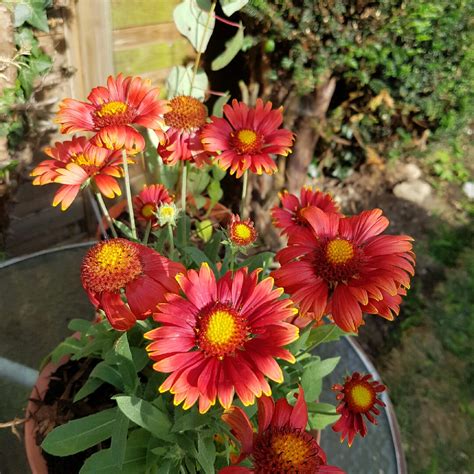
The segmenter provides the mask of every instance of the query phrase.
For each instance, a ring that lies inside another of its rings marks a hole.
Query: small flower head
[[[253,244],[257,237],[257,233],[254,227],[254,223],[249,219],[241,221],[240,216],[236,215],[232,215],[230,223],[228,227],[229,239],[232,244],[238,247],[247,247]]]
[[[290,152],[294,137],[291,131],[279,128],[283,121],[282,108],[272,110],[272,104],[268,102],[264,104],[262,100],[258,98],[255,108],[250,108],[244,103],[233,100],[231,105],[226,104],[223,109],[225,118],[211,117],[212,123],[205,126],[201,134],[201,140],[205,149],[213,155],[216,162],[223,170],[230,169],[231,174],[235,173],[237,178],[241,177],[245,171],[249,170],[257,174],[272,174],[278,170],[275,161],[269,156],[273,154],[287,156]]]
[[[167,204],[172,203],[173,199],[169,194],[167,189],[161,184],[154,184],[149,186],[145,186],[143,190],[138,195],[133,198],[133,203],[135,215],[138,221],[140,221],[144,223],[151,222],[153,228],[158,226],[157,209],[163,204]]]
[[[209,162],[209,157],[207,152],[205,152],[199,138],[201,128],[205,125],[207,116],[207,109],[201,101],[191,96],[177,96],[169,101],[170,110],[164,115],[164,126],[165,132],[160,135],[160,143],[157,150],[165,164],[174,165],[179,161],[193,161],[198,167]]]
[[[205,413],[218,400],[223,407],[230,408],[235,392],[245,406],[255,402],[255,398],[272,393],[266,377],[278,382],[283,380],[282,371],[275,359],[280,358],[293,362],[294,357],[284,346],[298,338],[298,328],[285,321],[296,313],[289,299],[280,299],[282,291],[273,288],[273,279],[267,278],[258,283],[258,272],[249,273],[245,267],[234,272],[228,272],[218,281],[208,265],[203,264],[199,271],[190,270],[176,277],[181,291],[166,295],[167,302],[158,306],[158,311],[152,316],[161,325],[144,336],[151,341],[147,348],[149,355],[155,362],[153,367],[157,372],[171,373],[160,387],[160,392],[170,391],[174,396],[175,406],[183,402],[183,408],[188,409],[198,401],[200,413]]]
[[[251,458],[252,468],[231,466],[221,469],[218,474],[244,473],[265,474],[297,473],[304,474],[314,474],[323,473],[344,474],[339,468],[326,465],[326,456],[314,437],[306,429],[308,414],[303,390],[300,386],[298,397],[294,406],[290,405],[286,399],[282,398],[275,402],[271,397],[264,396],[258,400],[258,433],[254,433],[254,428],[246,414],[241,408],[233,406],[222,415],[223,421],[228,425],[240,444],[240,455],[232,460],[238,463],[247,458]]]
[[[368,434],[363,415],[373,424],[377,424],[376,416],[380,415],[380,411],[376,405],[383,407],[386,405],[378,398],[379,394],[385,391],[386,387],[378,382],[371,380],[372,376],[369,374],[363,376],[355,371],[351,376],[347,377],[343,385],[337,384],[332,387],[335,392],[339,392],[336,397],[340,402],[337,408],[337,412],[341,414],[341,418],[336,422],[332,429],[337,432],[341,432],[341,443],[347,436],[349,446],[351,446],[355,437],[359,433],[363,438]]]
[[[172,202],[168,203],[164,203],[159,206],[156,212],[157,219],[160,226],[170,225],[175,227],[177,216],[178,218],[179,211],[175,204]]]
[[[137,319],[146,319],[160,302],[164,301],[164,294],[170,291],[178,291],[178,286],[175,280],[176,274],[185,270],[182,265],[169,260],[148,247],[121,238],[117,238],[98,243],[89,250],[83,260],[81,268],[81,281],[92,303],[98,308],[104,311],[112,327],[118,330],[127,330],[134,326]],[[126,296],[127,303],[124,302],[123,296]]]

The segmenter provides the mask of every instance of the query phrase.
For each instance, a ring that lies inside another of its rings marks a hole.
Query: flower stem
[[[243,175],[242,188],[242,193],[240,207],[240,216],[242,219],[246,216],[244,215],[246,208],[247,193],[248,187],[248,170],[246,170]]]
[[[130,180],[128,168],[128,160],[127,155],[125,150],[122,150],[122,157],[125,181],[125,187],[127,203],[128,210],[130,218],[131,233],[134,239],[138,238],[137,237],[133,207],[131,193]]]
[[[114,238],[117,238],[118,236],[113,223],[113,220],[110,215],[100,192],[96,192],[95,195],[100,208],[102,213],[106,219],[108,223],[110,229]]]
[[[214,16],[214,11],[216,7],[217,1],[218,0],[214,0],[211,5],[205,26],[203,34],[200,41],[198,49],[198,53],[195,60],[193,71],[192,79],[191,79],[189,95],[192,95],[192,93],[195,77],[196,77],[202,53],[202,49],[211,18]]]
[[[167,225],[168,231],[168,232],[170,248],[169,254],[170,258],[172,258],[174,253],[174,241],[173,226],[170,224]]]
[[[146,227],[144,236],[142,241],[144,245],[147,245],[151,229],[152,223],[151,225],[151,221],[148,221]]]
[[[181,177],[181,208],[184,215],[186,212],[186,206],[187,184],[187,180],[188,164],[186,161],[182,161],[183,165]]]
[[[230,270],[232,275],[234,274],[234,270],[236,257],[238,250],[234,245],[231,245],[230,265]]]

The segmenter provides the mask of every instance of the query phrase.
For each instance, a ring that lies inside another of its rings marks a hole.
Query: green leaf
[[[210,178],[209,174],[193,167],[188,174],[188,192],[194,195],[198,195],[202,194],[210,182]]]
[[[322,430],[327,426],[334,423],[339,419],[340,415],[336,411],[336,407],[330,404],[324,403],[320,403],[312,402],[308,404],[308,414],[309,422],[311,429],[315,429]]]
[[[110,365],[104,361],[102,361],[95,366],[90,375],[90,377],[98,378],[112,385],[121,391],[125,391],[124,381],[121,374],[116,367]]]
[[[178,418],[176,420],[173,426],[172,431],[173,432],[190,431],[189,430],[193,431],[207,423],[208,419],[193,409],[192,411],[185,412]],[[175,413],[183,413],[182,411],[178,411]]]
[[[222,9],[225,14],[225,15],[230,16],[241,9],[247,4],[249,0],[220,0],[220,2]]]
[[[255,270],[258,268],[267,268],[271,262],[274,256],[274,252],[262,252],[248,258],[242,262],[238,264],[237,268],[248,267],[250,272]]]
[[[198,221],[196,224],[197,233],[200,238],[206,243],[207,242],[211,239],[213,232],[213,225],[211,220],[207,219],[206,219],[202,221]]]
[[[127,440],[129,424],[129,420],[123,413],[119,411],[112,430],[111,448],[110,448],[112,459],[114,459],[116,463],[117,469],[122,469],[123,464],[125,460]]]
[[[185,246],[191,230],[191,220],[186,214],[182,213],[179,217],[177,224],[177,236],[176,245],[181,247]]]
[[[86,334],[89,330],[93,322],[82,319],[77,319],[75,318],[70,321],[68,325],[68,329],[72,331],[76,331],[82,334]]]
[[[212,175],[215,180],[220,181],[226,176],[226,171],[215,165],[212,168]],[[221,97],[216,103],[223,98]],[[216,115],[214,112],[214,110],[213,109],[213,114]],[[226,101],[227,103],[228,98],[228,96]],[[215,106],[217,104],[214,104],[214,108]],[[222,97],[225,98],[226,98],[226,96]]]
[[[241,24],[236,33],[230,40],[226,42],[225,46],[225,50],[217,57],[212,61],[211,65],[211,69],[215,71],[219,70],[227,66],[235,57],[240,51],[242,47],[244,38],[244,28]]]
[[[220,96],[216,101],[213,106],[212,113],[212,115],[221,118],[223,115],[223,106],[228,102],[230,98],[230,94],[226,91],[225,95]],[[221,180],[225,175],[226,171],[214,165],[213,170],[213,174],[214,178]],[[214,172],[214,170],[218,170],[219,176],[222,174],[222,177],[218,178]]]
[[[207,192],[213,204],[219,202],[223,195],[223,191],[220,184],[220,181],[216,180],[212,180],[207,189]]]
[[[115,399],[120,410],[132,421],[136,424],[147,430],[159,439],[168,440],[172,439],[170,432],[172,424],[167,415],[150,403],[135,396],[117,396]]]
[[[56,428],[48,434],[41,446],[47,453],[58,456],[66,456],[74,454],[94,446],[107,439],[111,436],[117,413],[117,408],[111,408],[89,416],[75,420],[69,422]]]
[[[306,400],[312,401],[319,397],[321,390],[321,379],[332,372],[340,360],[340,357],[336,357],[323,360],[312,360],[305,368],[301,380],[301,384],[305,392]]]
[[[130,227],[129,227],[119,220],[113,219],[114,226],[128,239],[136,242],[140,242],[135,238],[134,238]]]
[[[208,89],[209,82],[206,73],[202,70],[198,70],[194,82],[192,82],[193,72],[192,66],[185,67],[181,66],[176,66],[171,69],[166,82],[166,86],[168,93],[168,98],[172,98],[179,95],[190,95],[200,100],[205,100],[205,94]],[[171,190],[172,186],[166,186]],[[191,87],[191,81],[192,83],[192,90]]]
[[[136,388],[139,384],[139,381],[136,372],[135,366],[129,346],[127,333],[125,331],[116,342],[114,350],[117,362],[119,372],[124,382],[125,392],[131,394],[135,392]]]
[[[194,263],[195,263],[198,268],[200,267],[202,263],[207,263],[214,271],[215,267],[215,264],[209,259],[205,253],[196,247],[185,247],[183,250],[184,253],[189,256]]]
[[[203,8],[203,2],[198,2],[195,0],[185,0],[174,8],[173,15],[174,21],[179,32],[189,40],[196,51],[201,53],[205,51],[208,44],[214,28],[215,22],[214,16],[210,13],[209,8]]]
[[[218,260],[219,250],[222,240],[224,240],[224,236],[223,231],[219,230],[215,232],[211,238],[207,243],[204,249],[205,254],[206,254],[210,261],[215,262]]]
[[[92,377],[89,377],[89,378],[81,388],[76,394],[74,397],[73,401],[74,403],[84,398],[92,393],[96,390],[102,385],[103,385],[104,381],[100,379]]]
[[[118,468],[111,449],[102,450],[94,454],[86,460],[80,471],[80,474],[129,474],[146,473],[146,445],[142,446],[131,446],[127,445],[124,462],[121,469]]]
[[[322,343],[325,343],[339,340],[342,336],[349,335],[349,333],[347,333],[334,324],[327,324],[312,329],[311,333],[307,341],[306,347],[316,347]]]
[[[216,450],[213,438],[213,436],[206,435],[206,436],[202,433],[198,433],[198,446],[197,459],[206,474],[214,474],[215,472],[214,466],[216,457]]]
[[[51,361],[54,363],[58,363],[64,356],[78,353],[83,347],[83,343],[79,340],[72,337],[68,337],[55,348],[51,354]]]

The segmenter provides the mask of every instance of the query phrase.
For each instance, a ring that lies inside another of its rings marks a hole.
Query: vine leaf
[[[241,24],[236,33],[230,40],[226,42],[225,49],[219,56],[212,61],[211,65],[211,69],[214,71],[220,70],[229,64],[239,52],[241,50],[244,40],[244,28]]]

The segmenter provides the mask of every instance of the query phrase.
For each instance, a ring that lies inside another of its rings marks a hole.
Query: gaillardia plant
[[[238,215],[229,210],[227,221],[216,218],[213,211],[223,196],[220,181],[227,170],[242,180],[242,197],[246,194],[249,173],[271,175],[277,171],[276,157],[289,155],[296,136],[282,126],[284,110],[258,98],[254,105],[235,100],[208,117],[202,90],[195,88],[197,62],[187,84],[168,90],[169,100],[159,99],[159,91],[139,77],[108,77],[107,86],[93,88],[86,103],[68,98],[61,103],[57,119],[63,133],[93,132],[87,136],[76,136],[45,151],[50,157],[33,170],[34,185],[60,185],[54,202],[66,210],[81,190],[90,186],[104,216],[106,238],[89,249],[81,266],[81,281],[96,313],[88,320],[74,320],[70,325],[77,333],[52,351],[53,362],[67,355],[71,362],[89,360],[93,368],[76,376],[82,383],[72,396],[77,404],[105,389],[108,397],[105,408],[38,434],[43,450],[59,458],[90,450],[81,472],[192,473],[343,473],[326,457],[315,431],[330,425],[352,444],[356,436],[368,433],[363,416],[374,424],[384,385],[356,372],[335,388],[340,406],[319,403],[322,378],[335,367],[338,359],[328,359],[325,371],[314,370],[321,362],[316,347],[357,331],[363,323],[363,313],[377,314],[389,320],[395,318],[415,268],[411,237],[382,234],[390,222],[377,209],[346,217],[330,195],[304,187],[297,196],[281,190],[281,204],[272,210],[273,223],[289,241],[275,256],[258,245],[258,221],[243,204]],[[127,168],[134,165],[147,142],[137,124],[157,139],[146,151],[146,159],[159,169],[162,182],[149,183],[133,197]],[[103,199],[121,195],[121,187],[125,190],[127,213],[120,221],[112,218]]]

